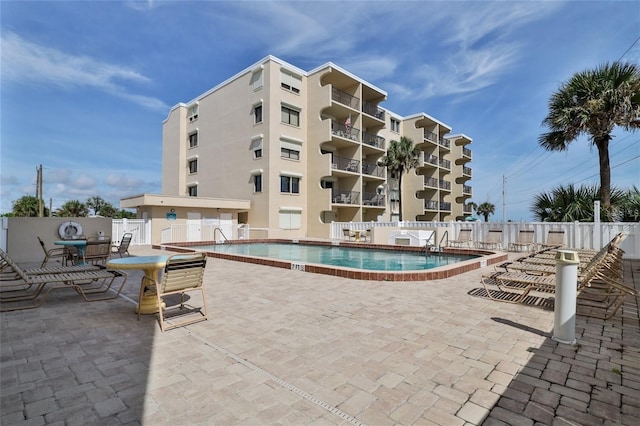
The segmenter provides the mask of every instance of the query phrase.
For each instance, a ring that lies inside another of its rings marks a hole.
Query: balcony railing
[[[472,206],[470,205],[464,205],[463,210],[464,214],[465,213],[471,214],[472,212]]]
[[[468,167],[463,167],[463,174],[469,176],[471,176],[472,172],[472,169]]]
[[[343,104],[355,109],[359,110],[360,103],[360,99],[345,92],[334,87],[332,87],[332,100],[336,101]]]
[[[445,211],[451,211],[451,203],[449,202],[440,202],[440,210]]]
[[[332,202],[335,204],[339,204],[356,205],[360,204],[360,193],[355,191],[345,191],[333,190],[332,193]]]
[[[362,195],[363,201],[363,205],[368,206],[385,207],[385,196],[381,194],[368,192],[363,192]]]
[[[363,132],[363,143],[377,148],[384,149],[384,146],[385,138],[382,137],[375,134],[370,133],[366,132]]]
[[[429,156],[425,156],[424,162],[430,164],[434,165],[438,165],[438,157],[433,155],[427,155]]]
[[[344,124],[337,121],[333,121],[331,126],[332,130],[332,134],[341,137],[355,141],[358,141],[358,138],[360,131],[358,128],[348,127]]]
[[[433,142],[436,143],[438,142],[438,138],[437,134],[427,130],[424,130],[424,138]]]
[[[449,140],[444,138],[445,137],[439,137],[439,144],[444,147],[446,148],[450,148],[450,142]]]
[[[470,158],[471,158],[471,150],[467,148],[463,148],[463,156]]]
[[[430,177],[426,177],[425,175],[424,181],[424,185],[427,187],[438,188],[438,179]]]
[[[443,180],[440,180],[439,183],[439,188],[442,189],[447,190],[451,190],[451,183],[447,181]]]
[[[365,174],[372,176],[379,177],[384,177],[384,172],[385,168],[374,163],[363,162],[362,165],[362,173]]]
[[[449,160],[441,159],[440,158],[439,163],[440,167],[450,170],[450,167],[451,163]]]
[[[467,185],[463,185],[463,193],[466,194],[472,194],[472,187]]]
[[[430,200],[426,200],[425,203],[425,209],[428,210],[438,210],[438,202],[436,201]]]
[[[357,173],[359,172],[360,161],[350,158],[333,155],[332,169],[339,170],[347,171]]]
[[[376,118],[383,121],[385,120],[385,115],[383,110],[372,104],[371,103],[363,102],[363,106],[362,111],[367,114]]]

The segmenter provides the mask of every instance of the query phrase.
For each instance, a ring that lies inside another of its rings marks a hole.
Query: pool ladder
[[[216,231],[219,231],[221,236],[224,238],[225,243],[228,243],[229,241],[222,231],[221,228],[217,227],[214,229],[213,235],[214,239],[215,242]]]
[[[425,253],[430,252],[434,252],[441,253],[442,251],[442,243],[445,238],[446,238],[448,242],[448,231],[449,230],[445,231],[437,246],[433,246],[428,243],[423,247],[422,252]]]

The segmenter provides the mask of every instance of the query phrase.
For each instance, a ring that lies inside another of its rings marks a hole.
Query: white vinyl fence
[[[626,237],[620,246],[625,252],[625,258],[640,259],[640,223],[634,222],[602,222],[598,223],[588,222],[555,223],[547,222],[424,222],[420,221],[412,222],[333,222],[331,226],[331,239],[343,239],[343,229],[347,228],[353,231],[363,231],[377,227],[393,227],[405,229],[432,229],[441,228],[438,235],[443,235],[442,228],[447,231],[447,238],[441,244],[445,245],[446,240],[452,240],[456,239],[460,229],[472,229],[472,241],[483,241],[489,230],[498,229],[503,230],[503,240],[502,247],[507,248],[513,242],[517,240],[519,230],[534,230],[535,242],[541,244],[545,242],[548,230],[565,230],[565,246],[570,248],[599,249],[608,243],[616,234],[623,232]]]
[[[131,245],[151,245],[151,221],[143,219],[112,219],[112,231],[111,235],[113,244],[119,244],[123,234],[129,232],[133,234]]]

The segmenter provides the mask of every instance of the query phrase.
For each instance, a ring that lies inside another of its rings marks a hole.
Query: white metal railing
[[[151,221],[144,219],[112,219],[112,227],[111,236],[113,244],[119,244],[123,234],[129,232],[133,234],[133,236],[130,245],[147,245],[151,244]]]
[[[623,232],[626,237],[621,246],[625,253],[625,258],[640,259],[640,223],[634,222],[604,222],[598,223],[586,222],[553,223],[549,222],[443,222],[405,221],[401,222],[332,222],[330,239],[343,239],[343,229],[347,228],[361,231],[377,227],[422,228],[443,228],[448,231],[449,239],[456,239],[460,229],[472,229],[472,241],[482,241],[490,229],[501,229],[503,233],[502,248],[508,248],[511,243],[517,241],[518,231],[522,229],[533,229],[535,242],[539,244],[546,242],[548,230],[564,230],[566,247],[598,250],[608,243],[616,234]]]

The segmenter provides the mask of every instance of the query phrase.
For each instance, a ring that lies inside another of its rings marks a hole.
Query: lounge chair
[[[125,254],[129,256],[128,248],[131,242],[133,235],[132,233],[124,233],[119,245],[112,245],[111,254],[118,254],[119,257],[123,257]]]
[[[489,230],[484,240],[482,241],[477,241],[476,244],[477,248],[489,249],[493,248],[502,249],[502,243],[503,245],[502,239],[503,233],[502,235],[502,230]]]
[[[0,282],[0,297],[1,311],[8,311],[35,308],[41,305],[52,290],[62,288],[72,288],[83,297],[84,301],[94,301],[114,299],[119,295],[127,279],[127,275],[121,272],[99,268],[89,270],[60,273],[42,273],[29,275],[10,259],[1,249],[2,261],[6,264],[5,271],[8,267],[17,275],[14,280]],[[121,286],[108,296],[104,296],[111,288],[118,278],[122,279]],[[47,284],[52,284],[40,299],[36,301]],[[17,304],[17,302],[32,301],[28,304]],[[102,295],[94,298],[95,294]]]
[[[55,259],[63,265],[67,265],[67,261],[70,260],[71,256],[70,252],[64,247],[57,248],[47,249],[42,239],[38,236],[37,238],[45,254],[45,257],[41,263],[41,267],[45,267],[50,260]]]
[[[527,251],[531,251],[535,250],[535,243],[534,234],[535,236],[534,230],[519,230],[517,241],[510,243],[509,248],[510,251],[520,251],[525,248]]]
[[[167,330],[208,319],[203,280],[207,257],[205,252],[200,252],[193,254],[179,254],[171,256],[167,259],[160,283],[145,276],[141,287],[139,300],[141,299],[145,288],[150,285],[154,287],[158,302],[160,327],[163,332]],[[185,296],[187,292],[201,291],[202,299],[202,308],[195,308],[185,305]],[[165,304],[161,298],[175,294],[180,294],[180,305],[176,308],[164,308]],[[187,319],[182,321],[169,323],[167,319],[171,320],[185,314]],[[138,320],[140,317],[140,310],[138,310]]]
[[[343,231],[343,236],[345,240],[349,241],[353,240],[354,242],[356,238],[356,233],[347,228],[344,228]]]
[[[472,229],[460,229],[457,239],[453,240],[449,240],[447,243],[448,246],[459,247],[463,247],[461,246],[465,245],[470,248],[472,241]]]
[[[541,244],[541,249],[555,248],[559,248],[564,246],[564,240],[565,230],[548,230],[547,237],[545,243]]]

